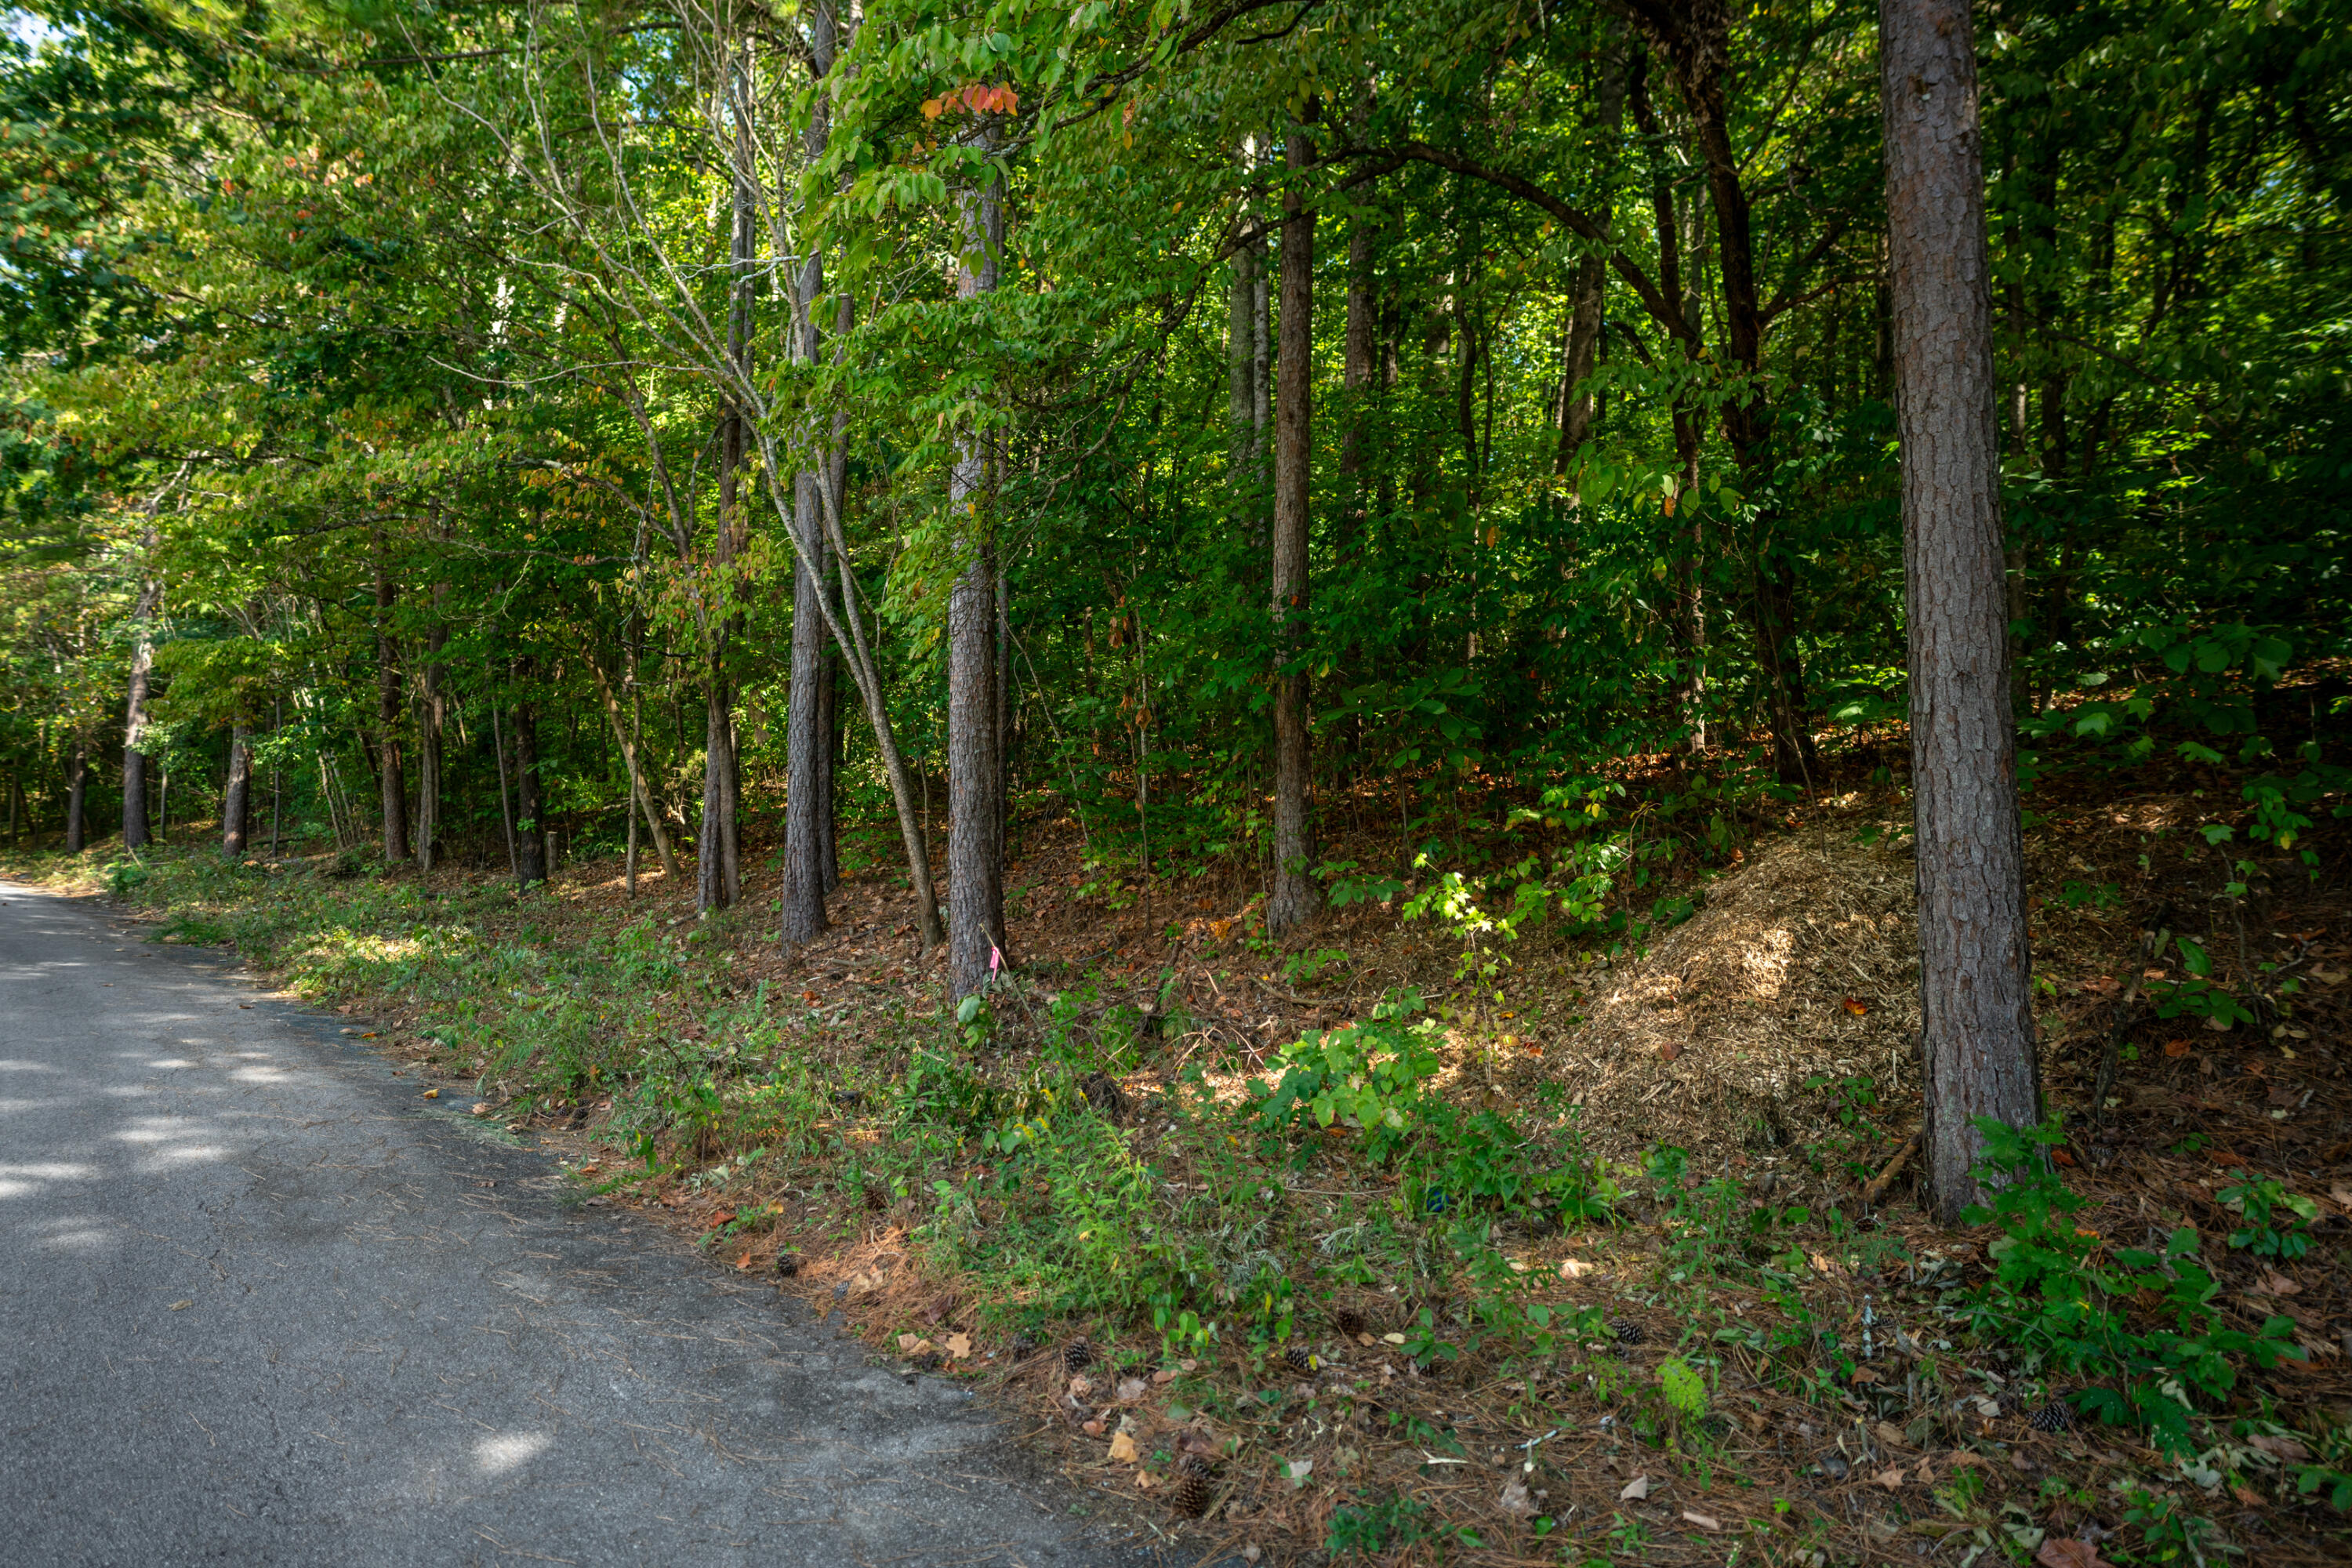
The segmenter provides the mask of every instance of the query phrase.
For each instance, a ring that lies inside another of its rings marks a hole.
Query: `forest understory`
[[[908,1372],[971,1381],[1030,1416],[1027,1433],[1113,1513],[1199,1557],[1434,1563],[2333,1563],[2352,1548],[2351,1135],[2342,1049],[2352,943],[2345,824],[2330,818],[2245,896],[2221,897],[2231,862],[2199,834],[2238,783],[2223,770],[2168,763],[2048,778],[2029,800],[2029,886],[2051,1172],[2025,1171],[1974,1227],[1941,1229],[1915,1205],[1916,957],[1906,797],[1876,761],[1900,732],[1847,752],[1814,795],[1754,817],[1722,857],[1664,855],[1650,918],[1578,936],[1401,917],[1404,893],[1328,915],[1289,944],[1268,942],[1246,879],[1108,877],[1070,820],[1027,821],[1007,885],[1013,967],[961,1011],[912,941],[908,893],[884,868],[851,873],[832,902],[833,930],[788,961],[748,914],[773,902],[760,875],[736,911],[697,919],[692,890],[649,875],[630,900],[616,860],[572,862],[530,897],[474,868],[355,870],[331,852],[225,866],[211,847],[12,858],[12,875],[113,891],[174,942],[227,942],[420,1072],[420,1089],[560,1151],[583,1205],[632,1205],[697,1241],[718,1267],[774,1279]],[[1676,763],[1653,757],[1622,769],[1634,800],[1671,800]],[[2256,1003],[2255,1020],[2182,1011],[2197,982]],[[2190,935],[2210,968],[2193,974],[2158,931]]]

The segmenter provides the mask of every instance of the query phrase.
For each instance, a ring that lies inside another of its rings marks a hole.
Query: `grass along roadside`
[[[1391,1561],[1696,1563],[2041,1560],[2309,1562],[2341,1556],[2352,1460],[2345,1379],[2325,1328],[2342,1302],[2339,1212],[2256,1172],[2189,1202],[2115,1168],[2016,1184],[1988,1225],[1953,1236],[1862,1205],[1847,1170],[1892,1145],[1867,1083],[1818,1085],[1837,1133],[1786,1148],[1652,1148],[1637,1159],[1601,1159],[1564,1084],[1496,1086],[1486,1046],[1432,1016],[1444,999],[1401,985],[1268,1053],[1221,1047],[1168,983],[1085,969],[1013,978],[959,1015],[943,1009],[898,946],[884,889],[846,889],[837,954],[866,950],[866,965],[778,967],[741,920],[603,896],[592,868],[530,899],[456,871],[384,879],[168,852],[137,862],[19,860],[11,874],[105,888],[147,915],[162,941],[232,943],[305,999],[380,1017],[383,1043],[465,1082],[489,1119],[576,1129],[598,1149],[574,1166],[583,1198],[639,1204],[699,1237],[717,1260],[833,1307],[883,1355],[989,1384],[1028,1405],[1074,1475],[1169,1530],[1282,1557],[1319,1550]]]

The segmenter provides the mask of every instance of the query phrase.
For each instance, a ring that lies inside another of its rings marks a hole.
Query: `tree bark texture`
[[[237,724],[233,731],[229,751],[222,811],[223,853],[231,860],[241,858],[246,853],[249,833],[252,766],[251,732],[248,725]]]
[[[1003,949],[1001,844],[1003,796],[998,731],[995,583],[990,430],[974,430],[963,436],[950,478],[950,510],[957,534],[959,572],[951,590],[949,610],[949,710],[950,837],[949,946],[950,994],[959,999],[985,986]],[[1002,189],[993,182],[966,201],[964,259],[958,269],[958,295],[968,301],[995,289],[1003,236]]]
[[[69,768],[64,848],[69,853],[79,853],[85,847],[88,769],[87,747],[78,740],[73,749]]]
[[[397,595],[379,545],[375,574],[376,639],[378,664],[378,717],[379,772],[383,858],[389,866],[407,859],[410,854],[406,820],[406,793],[398,740],[398,728],[402,706],[397,643],[392,630],[392,612]]]
[[[1889,259],[1906,552],[1928,1188],[1934,1211],[1948,1224],[1976,1197],[1975,1165],[1984,1145],[1977,1117],[2021,1127],[2038,1119],[2039,1099],[2008,662],[1989,265],[1971,15],[1967,0],[1881,0],[1882,94],[1885,130]]]
[[[1285,195],[1280,256],[1279,384],[1276,411],[1271,611],[1275,626],[1274,807],[1275,872],[1266,914],[1269,931],[1287,930],[1312,917],[1321,906],[1320,889],[1312,877],[1310,697],[1303,639],[1308,610],[1308,545],[1312,370],[1312,301],[1315,215],[1295,192]],[[1287,161],[1294,175],[1312,164],[1314,145],[1302,129],[1288,136]]]
[[[148,624],[160,606],[163,593],[161,580],[151,580],[143,584],[131,616],[137,629],[126,698],[124,753],[122,766],[122,832],[125,849],[143,848],[151,838],[145,791],[147,758],[143,750],[152,683],[153,647]]]
[[[428,635],[426,657],[418,702],[419,773],[414,849],[420,871],[431,871],[437,844],[443,757],[443,731],[446,716],[441,664],[449,632],[446,622],[436,620]],[[436,585],[434,595],[437,611],[446,595],[446,585]]]
[[[787,795],[780,927],[780,944],[789,952],[827,929],[824,819],[831,805],[830,737],[824,688],[830,675],[823,597],[828,574],[827,550],[820,543],[816,560],[795,563],[787,722]],[[813,367],[820,357],[820,336],[815,311],[824,283],[822,253],[812,247],[794,279],[789,349],[793,363]],[[830,4],[819,4],[810,13],[811,70],[821,82],[833,68],[836,39],[835,11]],[[817,490],[833,481],[833,447],[826,447],[822,467],[805,466],[795,478],[795,508],[803,518],[820,515],[825,502]],[[829,140],[829,100],[820,91],[803,142],[812,162],[822,157]]]

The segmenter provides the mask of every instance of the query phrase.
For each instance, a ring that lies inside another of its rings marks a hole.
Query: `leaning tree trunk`
[[[65,850],[69,853],[79,853],[85,847],[87,784],[89,772],[86,744],[78,740],[73,749],[69,772],[65,834]]]
[[[410,854],[406,826],[406,794],[397,735],[402,703],[396,640],[392,634],[391,616],[396,595],[379,546],[375,577],[376,633],[378,666],[379,773],[383,857],[388,866],[408,859]]]
[[[1272,574],[1275,634],[1274,805],[1275,876],[1266,915],[1269,931],[1286,930],[1312,917],[1321,906],[1320,889],[1312,878],[1310,711],[1303,637],[1308,608],[1308,532],[1312,367],[1312,292],[1315,215],[1294,191],[1285,194],[1280,256],[1279,381],[1276,407]],[[1313,163],[1314,145],[1303,131],[1294,130],[1288,139],[1287,160],[1294,175]]]
[[[992,535],[992,432],[982,429],[965,433],[950,476],[950,514],[957,521],[960,570],[950,593],[949,610],[949,699],[950,845],[949,938],[950,994],[959,999],[982,988],[990,979],[1003,949],[1001,846],[1003,796],[998,731],[995,570]],[[970,300],[995,289],[1003,236],[1001,187],[992,178],[979,194],[966,198],[965,256],[958,273],[958,297]]]
[[[222,811],[223,853],[230,860],[241,859],[247,850],[250,821],[250,797],[252,769],[251,730],[241,722],[233,729]]]
[[[2037,1120],[2039,1095],[2006,641],[2006,616],[1988,256],[1971,10],[1965,0],[1881,0],[1881,39],[1890,264],[1906,553],[1928,1189],[1934,1212],[1952,1224],[1977,1195],[1973,1169],[1985,1144],[1978,1119],[2020,1127]]]
[[[125,849],[144,847],[151,838],[145,791],[147,758],[142,749],[147,730],[153,654],[148,623],[160,605],[163,588],[160,580],[150,580],[142,588],[131,617],[137,629],[127,693],[124,752],[122,769],[122,831]]]

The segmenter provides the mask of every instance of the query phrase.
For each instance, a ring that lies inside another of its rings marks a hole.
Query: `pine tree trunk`
[[[992,546],[991,431],[967,431],[950,475],[950,511],[958,530],[957,551],[961,564],[949,605],[950,888],[948,921],[950,994],[959,1000],[987,984],[1003,948],[1001,849],[1003,801],[997,735],[995,568]],[[965,247],[958,276],[958,297],[971,300],[995,289],[1003,236],[1001,187],[993,181],[965,202]]]
[[[80,853],[85,847],[88,769],[87,748],[79,739],[73,749],[69,770],[64,848],[69,853]]]
[[[632,803],[632,844],[637,819],[640,815],[653,842],[666,878],[674,884],[677,878],[677,867],[668,837],[644,777],[635,739],[630,727],[625,727],[625,718],[601,664],[590,658],[591,672],[630,781]]]
[[[161,581],[152,580],[143,585],[131,616],[137,630],[128,685],[122,771],[122,837],[125,849],[144,847],[151,838],[146,797],[147,757],[142,749],[147,728],[153,655],[149,622],[160,607],[162,594]]]
[[[1312,301],[1315,216],[1294,193],[1285,195],[1280,261],[1279,385],[1276,412],[1272,578],[1275,634],[1274,879],[1266,913],[1269,932],[1287,930],[1312,917],[1321,906],[1320,889],[1312,877],[1310,710],[1303,638],[1308,610],[1308,545],[1312,368]],[[1287,161],[1294,174],[1314,163],[1314,145],[1302,129],[1288,137]]]
[[[246,852],[249,830],[252,761],[250,727],[241,723],[234,728],[229,752],[222,814],[223,848],[225,857],[232,860],[240,859]]]
[[[2040,1093],[2032,1009],[2021,827],[2014,776],[2014,724],[2010,704],[1990,280],[1971,11],[1965,0],[1881,0],[1881,34],[1890,269],[1906,551],[1928,1187],[1934,1212],[1948,1225],[1976,1198],[1980,1117],[2015,1127],[2038,1120]]]
[[[379,772],[383,856],[388,866],[408,859],[410,854],[406,826],[406,792],[397,736],[401,707],[396,641],[393,635],[391,618],[395,594],[379,543],[375,577],[376,635],[378,663]]]

